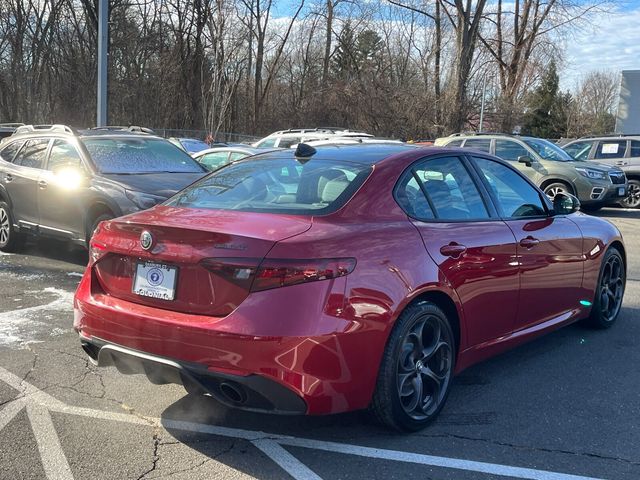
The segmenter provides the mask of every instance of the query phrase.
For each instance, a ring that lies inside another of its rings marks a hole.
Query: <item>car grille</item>
[[[609,176],[613,184],[624,184],[626,181],[626,177],[624,173],[622,172],[609,172]]]

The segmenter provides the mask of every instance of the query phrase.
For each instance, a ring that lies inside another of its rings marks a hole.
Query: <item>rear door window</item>
[[[47,150],[49,143],[49,139],[38,139],[36,140],[28,140],[19,152],[14,159],[13,163],[25,167],[41,169],[44,168]]]
[[[495,155],[498,157],[508,161],[518,161],[519,156],[532,156],[526,148],[514,141],[510,140],[496,139],[495,144]]]
[[[477,138],[472,139],[467,139],[465,142],[464,147],[481,151],[488,153],[490,153],[491,139],[481,138],[483,139]]]
[[[25,142],[18,141],[10,144],[0,151],[0,156],[4,161],[8,162],[12,162],[17,153]]]
[[[630,155],[628,156],[636,158],[640,157],[640,141],[632,140],[630,142]]]
[[[81,158],[75,147],[66,141],[57,139],[59,140],[54,140],[47,165],[48,170],[52,171],[58,168],[67,166],[70,167],[82,167],[82,162]]]
[[[627,142],[626,140],[607,140],[605,141],[600,141],[597,147],[594,158],[597,159],[607,159],[624,158]]]

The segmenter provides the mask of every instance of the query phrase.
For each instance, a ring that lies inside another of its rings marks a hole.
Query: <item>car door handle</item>
[[[440,249],[440,253],[444,256],[448,256],[453,258],[457,258],[467,251],[467,247],[459,244],[455,242],[451,242],[450,244],[442,246]]]
[[[523,247],[529,249],[540,243],[541,242],[537,239],[531,236],[528,236],[522,239],[521,239],[519,243],[521,247]]]
[[[11,182],[13,180],[13,176],[11,174],[7,173],[5,176],[5,181],[7,182]]]
[[[39,188],[42,189],[46,189],[48,185],[48,183],[46,181],[42,180],[41,179],[38,183]]]

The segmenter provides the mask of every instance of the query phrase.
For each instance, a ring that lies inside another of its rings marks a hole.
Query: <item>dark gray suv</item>
[[[620,201],[621,206],[628,208],[640,208],[640,135],[628,136],[608,136],[584,138],[570,142],[562,146],[564,150],[579,161],[594,162],[611,165],[622,169],[626,174],[628,181],[628,196]]]
[[[152,135],[123,132],[84,131],[79,133],[66,126],[56,125],[43,127],[24,126],[17,129],[15,134],[0,143],[0,250],[10,251],[20,248],[26,233],[56,237],[86,245],[98,222],[154,206],[205,175],[207,171],[186,153],[166,140]]]

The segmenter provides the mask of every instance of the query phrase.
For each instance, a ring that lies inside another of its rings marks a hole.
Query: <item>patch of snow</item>
[[[51,325],[41,320],[44,317],[52,318],[50,312],[68,312],[72,311],[73,299],[73,293],[52,287],[48,287],[37,293],[45,293],[54,298],[47,303],[40,305],[3,312],[0,312],[0,345],[13,345],[20,344],[25,345],[30,342],[36,342],[35,338],[38,333],[49,330],[51,333],[64,329],[54,328],[50,330]]]
[[[72,277],[78,277],[82,278],[83,276],[83,274],[82,273],[74,272],[67,272],[67,276]]]

